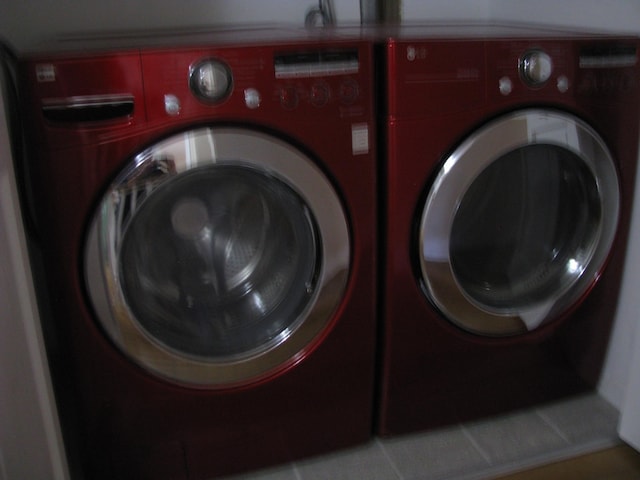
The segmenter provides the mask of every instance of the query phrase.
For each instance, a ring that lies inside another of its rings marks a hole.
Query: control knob
[[[533,50],[524,54],[520,61],[520,72],[523,79],[529,86],[535,87],[540,86],[547,82],[552,75],[553,67],[553,63],[551,57],[546,53],[540,50]]]
[[[232,84],[232,76],[228,67],[220,61],[215,59],[205,59],[194,66],[190,69],[189,80],[189,85],[191,90],[197,98],[207,103],[218,103],[225,99],[231,90]]]

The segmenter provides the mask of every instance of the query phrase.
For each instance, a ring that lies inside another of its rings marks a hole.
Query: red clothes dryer
[[[531,405],[596,386],[615,311],[629,228],[637,158],[640,81],[638,39],[504,26],[485,27],[469,26],[405,27],[386,43],[386,190],[383,291],[384,335],[379,432],[388,435],[463,421]]]
[[[372,50],[368,42],[333,38],[325,32],[247,30],[216,33],[181,33],[66,40],[42,53],[22,52],[19,62],[29,150],[27,192],[44,264],[52,313],[45,326],[71,463],[82,478],[201,479],[264,466],[365,441],[371,436],[374,374],[376,258],[376,172],[372,80]]]

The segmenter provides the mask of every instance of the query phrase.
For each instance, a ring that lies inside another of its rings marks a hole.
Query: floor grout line
[[[296,480],[303,480],[303,478],[299,470],[298,470],[296,462],[293,462],[291,465],[293,472],[295,476]]]
[[[542,421],[546,424],[564,441],[569,445],[573,445],[571,441],[562,430],[559,426],[554,423],[547,415],[540,411],[539,409],[533,410],[537,416],[542,419]]]
[[[460,427],[465,436],[486,462],[488,466],[492,466],[493,464],[488,453],[484,450],[473,436],[467,429],[464,424],[460,424],[459,428]]]
[[[383,452],[383,456],[390,465],[395,474],[399,480],[404,480],[404,477],[399,469],[389,454],[386,450],[384,443],[379,437],[375,437],[375,442]]]

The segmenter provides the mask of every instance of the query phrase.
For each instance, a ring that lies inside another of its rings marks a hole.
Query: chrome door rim
[[[620,205],[619,181],[614,161],[602,139],[589,125],[574,116],[550,110],[528,109],[505,115],[479,129],[450,154],[440,169],[423,205],[420,217],[418,256],[423,282],[427,296],[450,321],[465,330],[478,334],[492,336],[518,335],[536,329],[552,320],[569,308],[584,295],[598,278],[607,259],[616,234]],[[583,161],[596,178],[603,217],[587,265],[571,283],[548,299],[511,311],[498,311],[479,304],[467,294],[454,274],[450,253],[451,230],[457,209],[465,193],[481,172],[493,162],[510,152],[530,145],[552,145],[567,149]]]
[[[345,293],[351,256],[349,235],[346,216],[337,193],[327,178],[309,157],[291,145],[270,135],[243,128],[214,128],[205,127],[172,136],[139,154],[108,188],[90,224],[85,251],[85,278],[89,295],[99,322],[109,337],[124,354],[144,369],[173,382],[209,388],[222,388],[254,382],[299,361],[330,325]],[[119,280],[118,266],[119,240],[114,241],[113,236],[122,238],[123,232],[114,233],[110,199],[118,189],[146,181],[153,175],[158,175],[160,184],[192,169],[219,163],[250,166],[278,178],[294,189],[305,202],[316,221],[322,257],[315,291],[309,304],[296,323],[297,327],[274,345],[241,358],[210,360],[182,355],[158,343],[141,328],[127,305]],[[212,145],[211,156],[192,155],[188,162],[176,165],[175,171],[157,172],[163,169],[162,159],[177,143],[189,151],[202,136]]]

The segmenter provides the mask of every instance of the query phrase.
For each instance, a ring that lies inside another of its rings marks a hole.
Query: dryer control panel
[[[455,38],[451,39],[406,39],[390,41],[387,48],[388,114],[397,117],[439,116],[467,111],[488,105],[508,107],[515,103],[564,103],[578,100],[593,103],[620,103],[633,102],[638,95],[637,66],[640,62],[638,40],[630,37],[605,37],[587,38],[570,36],[565,38],[547,36],[532,38],[516,36],[512,38],[476,39]]]
[[[636,40],[623,38],[582,39],[519,39],[515,41],[496,41],[487,43],[488,75],[487,82],[489,98],[494,101],[509,100],[558,102],[566,101],[567,97],[580,98],[588,97],[590,102],[626,102],[633,101],[633,96],[637,94],[636,87],[637,81],[635,67],[639,61]]]

